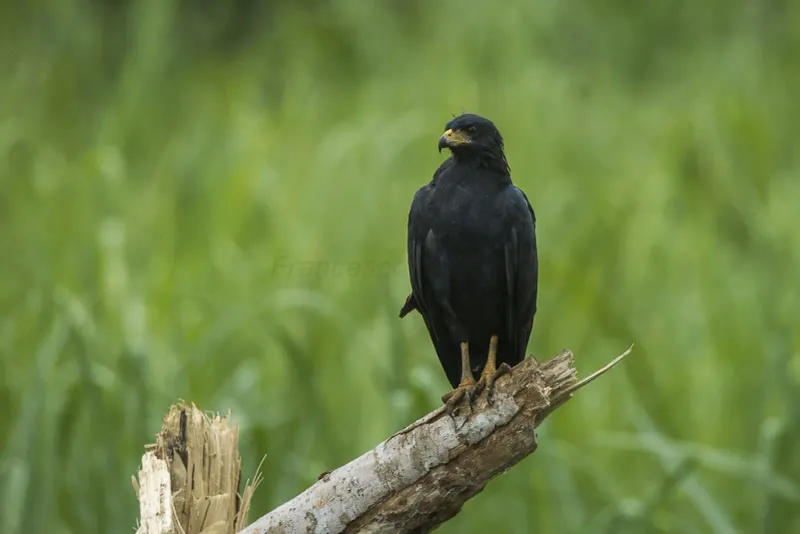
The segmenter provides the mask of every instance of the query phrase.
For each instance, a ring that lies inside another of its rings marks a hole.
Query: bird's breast
[[[424,270],[441,287],[446,287],[447,298],[458,316],[470,328],[483,327],[502,319],[506,295],[505,267],[506,215],[499,192],[482,185],[467,187],[462,184],[453,185],[440,183],[436,188],[427,206],[426,220],[433,235],[424,256],[426,264]]]
[[[461,249],[478,253],[482,250],[496,250],[498,246],[502,247],[502,243],[505,226],[505,214],[501,207],[496,204],[490,195],[472,194],[455,188],[451,195],[441,199],[433,205],[431,216],[432,228],[441,241],[450,249],[457,250]]]
[[[432,219],[432,229],[437,241],[439,250],[448,265],[452,281],[461,288],[492,286],[504,273],[505,217],[489,196],[456,190],[453,194],[437,203],[436,211]]]

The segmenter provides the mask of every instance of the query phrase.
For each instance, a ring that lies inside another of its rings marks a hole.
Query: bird
[[[438,150],[448,149],[450,154],[435,171],[430,182],[421,186],[413,196],[407,222],[407,256],[411,291],[400,311],[400,319],[415,310],[420,313],[445,374],[452,388],[441,397],[450,414],[464,398],[471,404],[484,390],[491,399],[495,381],[524,359],[537,309],[538,281],[538,259],[535,213],[525,193],[512,182],[510,167],[505,154],[503,137],[491,120],[472,113],[462,113],[446,123],[444,133],[438,138]]]

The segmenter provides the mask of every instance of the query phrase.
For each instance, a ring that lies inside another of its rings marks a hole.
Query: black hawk
[[[525,194],[512,183],[501,134],[490,120],[474,114],[462,114],[448,122],[438,144],[439,151],[447,147],[451,154],[434,173],[432,180],[417,191],[411,204],[408,222],[408,264],[412,290],[400,312],[401,318],[416,309],[422,316],[441,364],[453,389],[442,397],[450,412],[465,397],[470,401],[485,389],[490,395],[495,379],[524,359],[537,305],[538,263],[534,212]]]

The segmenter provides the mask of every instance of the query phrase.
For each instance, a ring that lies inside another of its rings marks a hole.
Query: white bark
[[[135,534],[173,534],[172,496],[169,469],[166,462],[160,459],[152,452],[146,452],[142,459],[142,466],[138,474],[138,481],[133,479],[134,486],[137,490],[140,507],[140,525]]]
[[[238,534],[271,534],[363,532],[378,533],[426,532],[458,513],[464,502],[479,492],[491,478],[503,472],[536,449],[535,427],[576,390],[606,371],[631,350],[597,373],[576,384],[572,352],[564,351],[553,359],[539,363],[529,357],[514,368],[512,374],[497,380],[492,403],[483,394],[472,406],[462,404],[451,417],[440,408],[384,441],[375,448],[322,478],[301,494],[254,522]]]

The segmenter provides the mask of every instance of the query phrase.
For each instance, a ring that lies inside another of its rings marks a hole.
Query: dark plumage
[[[443,397],[450,406],[466,395],[470,398],[484,388],[491,390],[494,379],[524,358],[536,310],[538,282],[538,265],[534,213],[524,193],[512,183],[509,166],[503,151],[503,138],[492,122],[475,114],[463,114],[448,122],[439,142],[439,149],[448,148],[452,154],[435,172],[431,181],[416,192],[411,205],[408,222],[408,262],[412,291],[401,310],[400,318],[417,309],[422,316],[447,377],[454,390]],[[481,380],[476,384],[472,374],[482,371]],[[496,347],[496,362],[492,361],[491,353]],[[461,367],[468,359],[468,369]]]

